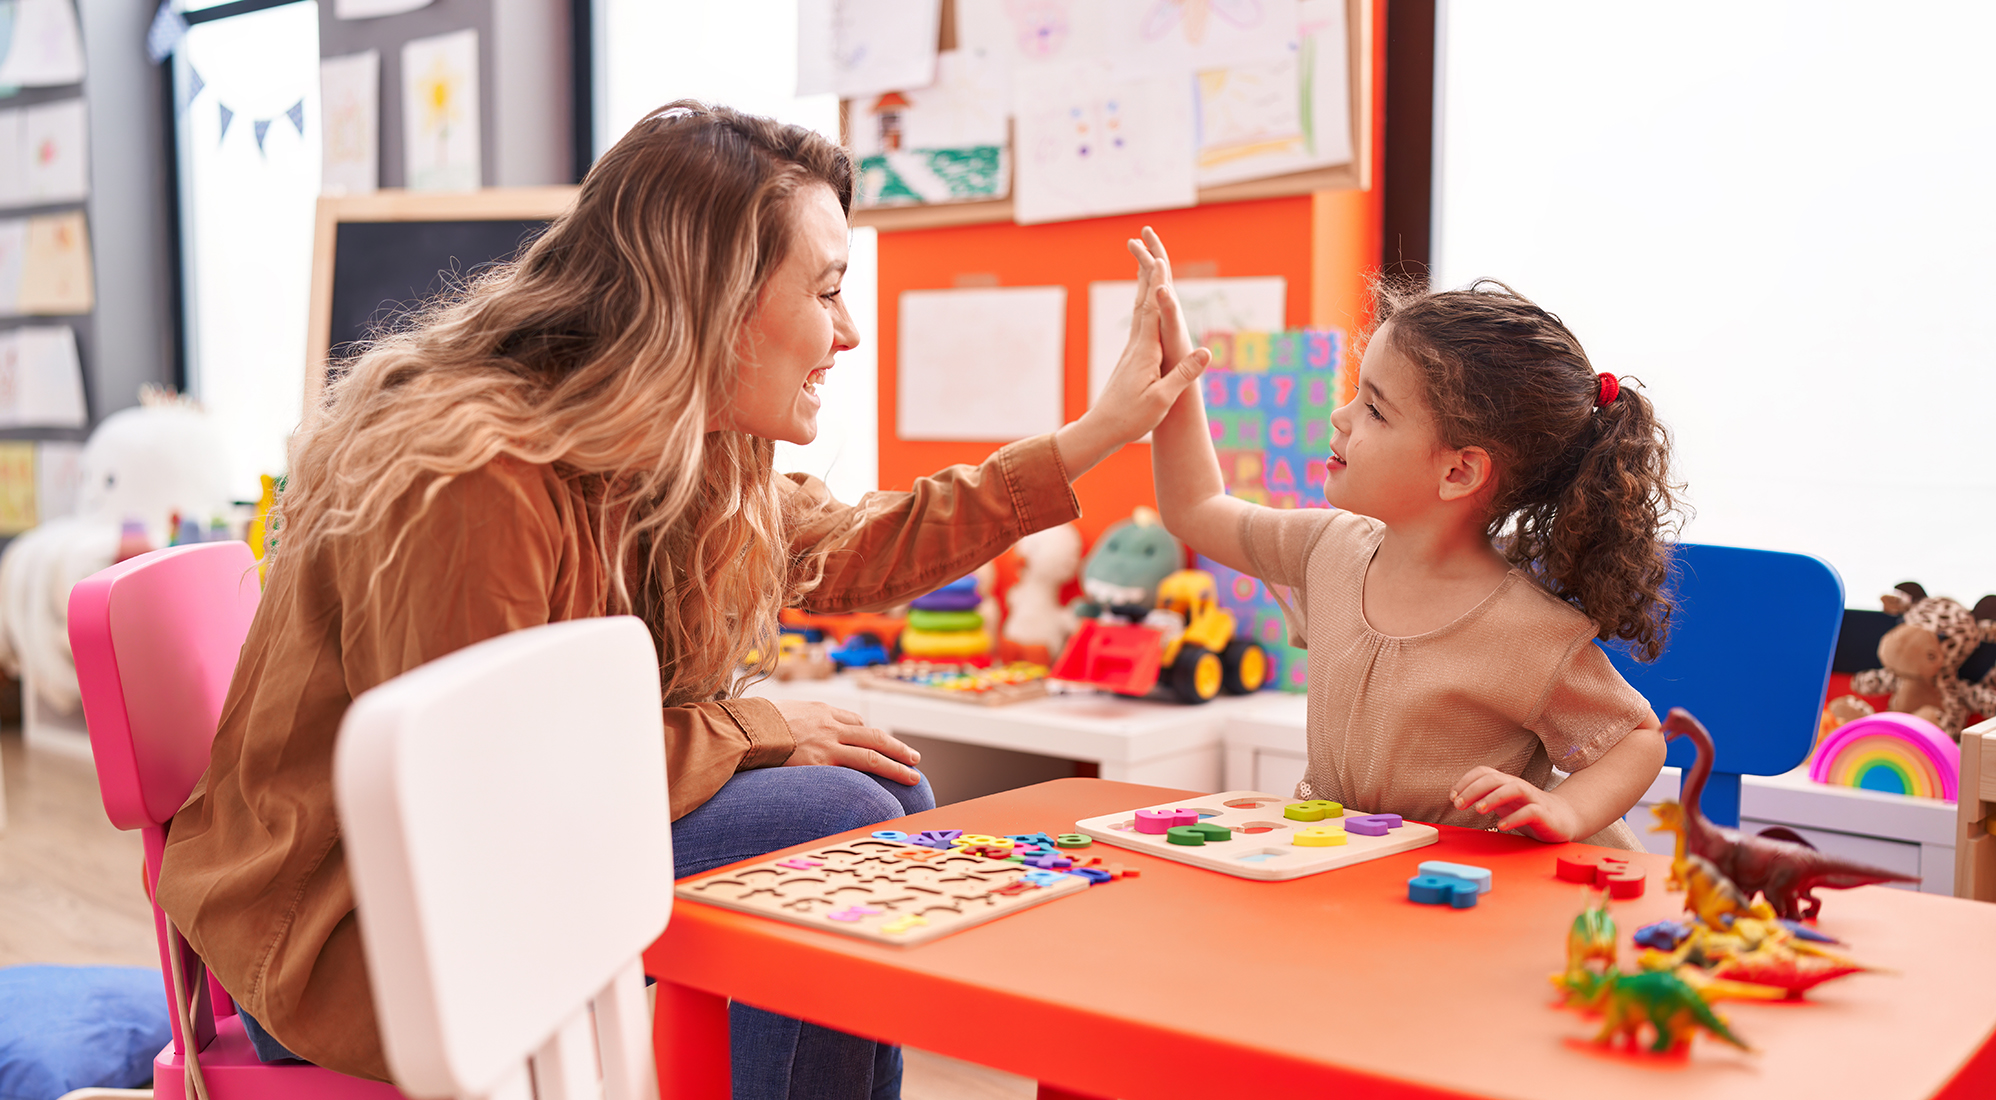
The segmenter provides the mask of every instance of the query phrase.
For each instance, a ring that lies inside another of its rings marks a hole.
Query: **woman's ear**
[[[1471,446],[1459,449],[1446,456],[1439,489],[1439,498],[1445,502],[1475,497],[1494,483],[1494,465],[1487,451],[1480,447]]]

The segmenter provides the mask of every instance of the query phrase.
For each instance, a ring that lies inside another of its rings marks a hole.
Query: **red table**
[[[646,954],[647,972],[660,979],[655,1041],[665,1099],[727,1096],[726,998],[1039,1079],[1042,1096],[1273,1097],[1300,1087],[1342,1097],[1494,1097],[1542,1100],[1684,1100],[1688,1098],[1905,1100],[1996,1096],[1996,906],[1876,887],[1827,892],[1821,929],[1846,941],[1857,960],[1891,972],[1862,974],[1819,987],[1805,1003],[1720,1005],[1753,1054],[1701,1037],[1687,1058],[1652,1058],[1592,1048],[1595,1022],[1554,1008],[1548,975],[1563,966],[1566,930],[1583,903],[1582,888],[1553,878],[1556,847],[1496,834],[1444,828],[1438,845],[1290,882],[1252,882],[1097,843],[1095,849],[1143,872],[922,945],[898,949],[681,899],[666,932]],[[993,834],[1070,831],[1075,820],[1199,793],[1072,778],[965,802],[903,819],[895,829],[954,828]],[[1473,910],[1411,905],[1404,886],[1418,862],[1435,858],[1492,868],[1495,887]],[[1667,857],[1634,854],[1651,873],[1645,898],[1613,904],[1629,969],[1628,935],[1639,925],[1678,914],[1682,897],[1664,892]]]

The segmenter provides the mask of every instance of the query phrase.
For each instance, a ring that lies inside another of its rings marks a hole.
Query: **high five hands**
[[[1085,415],[1061,428],[1055,438],[1070,477],[1076,477],[1117,449],[1153,430],[1188,386],[1192,385],[1210,362],[1210,351],[1192,346],[1180,305],[1172,288],[1168,258],[1157,235],[1146,226],[1143,240],[1129,240],[1128,247],[1139,263],[1138,293],[1129,338],[1115,369]]]

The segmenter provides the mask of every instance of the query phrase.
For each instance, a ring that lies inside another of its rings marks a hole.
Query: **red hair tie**
[[[1604,407],[1615,401],[1619,394],[1620,387],[1617,379],[1613,374],[1602,372],[1597,375],[1599,390],[1596,407]]]

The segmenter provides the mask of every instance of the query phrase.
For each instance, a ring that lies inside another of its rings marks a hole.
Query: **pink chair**
[[[114,826],[143,831],[146,888],[150,896],[158,880],[168,823],[205,771],[229,683],[261,596],[255,563],[247,543],[204,543],[150,552],[103,570],[77,583],[68,600],[68,628],[104,806]],[[212,979],[204,981],[205,967],[155,904],[153,910],[173,1028],[173,1041],[154,1058],[156,1100],[253,1100],[400,1100],[395,1088],[308,1065],[263,1064],[256,1056],[230,998]],[[183,1032],[183,1020],[192,1021],[193,1042]]]

